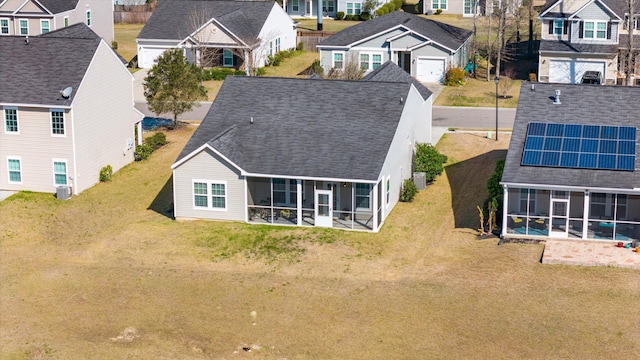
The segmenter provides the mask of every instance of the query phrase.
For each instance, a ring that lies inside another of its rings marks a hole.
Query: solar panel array
[[[555,123],[551,124],[532,122],[528,126],[521,165],[551,167],[574,168],[634,171],[636,155],[636,127],[623,126],[588,125]]]

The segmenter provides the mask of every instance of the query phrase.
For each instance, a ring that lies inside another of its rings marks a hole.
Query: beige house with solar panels
[[[142,120],[143,115],[134,108],[133,77],[110,46],[82,22],[62,29],[26,39],[21,36],[0,36],[0,54],[12,54],[0,60],[0,115],[2,119],[0,134],[0,191],[27,191],[55,193],[61,198],[80,193],[98,183],[101,168],[110,164],[115,172],[134,160],[134,126]]]
[[[0,0],[0,36],[6,35],[35,36],[78,23],[84,23],[109,44],[114,40],[113,15],[113,2],[106,0]]]
[[[640,162],[638,142],[638,121],[631,114],[640,114],[640,89],[629,87],[604,87],[596,85],[537,84],[533,86],[523,84],[501,183],[503,187],[503,202],[502,237],[507,238],[544,239],[553,238],[630,242],[640,240]]]

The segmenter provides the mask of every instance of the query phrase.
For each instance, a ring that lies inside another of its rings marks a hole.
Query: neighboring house
[[[172,48],[182,48],[190,61],[205,66],[221,66],[248,69],[265,66],[266,57],[279,51],[296,47],[296,36],[295,23],[275,1],[230,1],[164,0],[159,2],[157,8],[136,39],[138,47],[138,63],[141,68],[151,68],[159,56],[166,50]]]
[[[114,5],[145,5],[147,2],[147,0],[114,0]]]
[[[435,14],[438,10],[442,10],[442,14],[460,14],[466,17],[472,17],[476,13],[480,14],[481,10],[481,5],[484,9],[485,0],[481,1],[475,0],[422,0],[421,2],[423,10],[422,14]]]
[[[640,164],[638,122],[634,115],[640,113],[640,89],[631,87],[605,87],[594,85],[535,84],[534,87],[523,84],[501,183],[504,189],[503,236],[514,238],[534,238],[543,239],[551,237],[574,239],[627,241],[640,239]],[[590,116],[580,116],[581,112]]]
[[[313,226],[370,231],[378,231],[398,201],[403,181],[412,177],[412,160],[416,143],[431,141],[431,92],[409,77],[393,64],[388,64],[366,81],[248,77],[227,77],[210,110],[173,165],[174,215],[176,219],[206,219],[295,226]],[[273,96],[284,93],[288,96]]]
[[[450,67],[463,67],[469,62],[471,31],[442,23],[404,12],[397,11],[361,23],[345,29],[318,44],[321,65],[327,71],[333,68],[342,69],[347,61],[357,61],[366,72],[374,70],[386,61],[391,61],[399,66],[412,76],[423,82],[440,82],[444,80],[446,69]]]
[[[110,1],[102,0],[0,0],[0,36],[7,35],[35,36],[78,23],[84,23],[109,44],[114,40],[113,15],[113,5]]]
[[[0,62],[0,115],[3,119],[0,135],[0,190],[17,191],[56,192],[58,187],[69,187],[75,195],[97,183],[101,168],[110,164],[115,172],[133,160],[134,146],[134,125],[142,120],[143,115],[134,108],[133,77],[109,45],[84,24],[80,23],[35,37],[9,36],[0,37],[0,53],[5,54]]]
[[[604,84],[616,84],[618,78],[625,76],[620,70],[618,55],[620,49],[625,47],[628,31],[624,23],[628,17],[625,10],[625,0],[558,0],[547,3],[547,7],[542,11],[539,17],[542,23],[542,37],[540,45],[538,79],[543,82],[566,83],[580,83],[585,71],[597,71],[601,73]],[[638,34],[638,23],[634,21],[634,32]],[[636,41],[634,48],[640,48],[640,41]]]
[[[364,1],[360,0],[322,0],[322,5],[323,17],[336,17],[337,12],[342,12],[346,15],[360,15],[363,8]],[[317,17],[318,11],[318,0],[286,0],[284,3],[284,7],[287,13],[293,17]],[[391,0],[380,0],[380,6],[390,1]]]

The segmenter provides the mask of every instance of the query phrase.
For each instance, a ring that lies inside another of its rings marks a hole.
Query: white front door
[[[332,190],[321,190],[317,189],[315,192],[315,226],[324,227],[332,227],[333,221],[333,197]]]
[[[445,69],[445,59],[418,58],[416,66],[416,78],[420,81],[427,82],[431,82],[438,83],[444,81]]]
[[[569,199],[551,199],[551,215],[550,224],[551,222],[550,235],[552,237],[568,237],[568,224],[569,216],[568,218],[569,208]]]

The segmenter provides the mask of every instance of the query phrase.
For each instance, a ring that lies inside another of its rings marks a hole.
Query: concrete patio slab
[[[542,259],[542,264],[560,264],[590,266],[605,266],[631,268],[640,270],[640,252],[635,252],[633,248],[618,248],[615,241],[592,241],[570,240],[547,240],[545,246]]]

